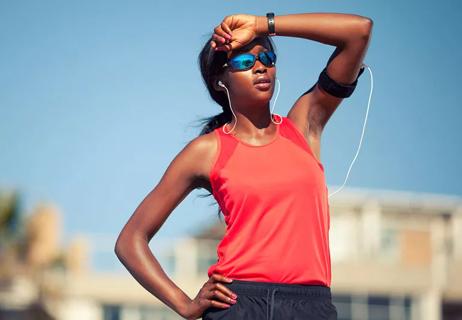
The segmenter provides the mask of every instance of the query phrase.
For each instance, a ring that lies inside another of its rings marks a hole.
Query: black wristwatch
[[[268,23],[268,28],[269,36],[274,36],[276,35],[275,30],[274,13],[272,12],[268,13],[266,15]]]

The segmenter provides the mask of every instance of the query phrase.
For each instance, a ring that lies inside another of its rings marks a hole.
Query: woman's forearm
[[[141,237],[129,236],[130,239],[126,239],[120,238],[116,246],[115,251],[118,258],[131,274],[143,287],[169,307],[180,315],[184,317],[185,308],[192,300],[169,278],[162,268],[158,261],[154,256],[148,246],[147,240]]]
[[[339,47],[345,46],[348,42],[363,38],[367,39],[369,35],[372,25],[372,20],[366,17],[352,14],[332,13],[305,13],[301,14],[275,15],[274,20],[276,36],[287,36],[304,38]],[[268,35],[268,25],[266,16],[257,16],[256,31],[258,35]]]

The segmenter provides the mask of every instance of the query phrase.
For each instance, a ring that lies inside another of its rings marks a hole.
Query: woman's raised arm
[[[304,13],[301,14],[276,15],[274,19],[276,36],[287,36],[304,38],[335,46],[335,50],[328,61],[326,71],[330,78],[340,84],[352,84],[357,78],[369,45],[373,23],[372,19],[354,14],[332,13]],[[320,138],[321,133],[327,122],[343,98],[336,97],[326,92],[316,85],[310,93],[302,95],[291,108],[288,115],[303,132],[309,143],[316,145],[316,140]],[[256,34],[268,34],[267,17],[258,15],[257,20]],[[319,153],[316,147],[314,145],[315,153]]]
[[[328,61],[326,71],[329,77],[336,82],[344,85],[351,84],[358,78],[361,67],[368,48],[371,36],[373,23],[372,19],[360,15],[339,13],[304,13],[300,14],[275,15],[274,22],[276,36],[284,36],[297,37],[316,41],[337,47]],[[320,140],[322,131],[331,116],[343,99],[335,96],[323,90],[317,83],[313,88],[299,97],[289,111],[287,115],[302,132],[316,155],[320,160]],[[258,36],[269,36],[267,17],[242,14],[226,16],[216,28],[211,45],[214,50],[228,51],[228,57],[231,51],[241,47]],[[297,51],[295,54],[304,54]]]

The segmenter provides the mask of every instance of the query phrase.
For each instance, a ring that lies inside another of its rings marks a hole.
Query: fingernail
[[[232,294],[232,296],[235,300],[237,297],[237,295],[236,294]]]

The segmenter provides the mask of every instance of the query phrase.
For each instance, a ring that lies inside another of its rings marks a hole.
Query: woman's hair
[[[202,128],[199,135],[203,135],[211,132],[215,129],[227,123],[232,121],[233,115],[230,108],[226,92],[214,90],[213,81],[218,81],[218,78],[223,74],[225,69],[222,67],[228,60],[226,51],[215,51],[211,46],[212,37],[211,34],[203,47],[198,57],[198,61],[203,81],[212,99],[222,108],[222,112],[213,116],[202,118],[198,120]],[[241,50],[245,50],[252,47],[255,42],[261,42],[267,49],[276,53],[276,48],[270,36],[258,36],[251,42],[238,49]],[[218,206],[218,216],[220,217],[221,208]],[[212,195],[211,193],[204,196]]]

